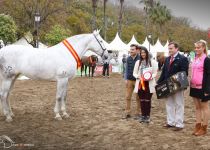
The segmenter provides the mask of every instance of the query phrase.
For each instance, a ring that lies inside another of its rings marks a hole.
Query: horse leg
[[[11,110],[10,104],[8,98],[10,90],[13,85],[14,81],[15,81],[16,77],[11,77],[13,78],[3,78],[1,85],[1,92],[0,94],[2,106],[4,115],[6,116],[6,120],[7,122],[11,122],[12,120],[12,116],[14,116]]]
[[[85,76],[87,76],[86,70],[87,72],[87,66],[85,64]]]
[[[90,76],[91,66],[89,64],[89,78]]]
[[[92,77],[93,77],[95,69],[95,65],[93,65],[92,68]]]
[[[66,99],[67,95],[68,83],[68,78],[64,81],[63,85],[64,89],[63,87],[63,93],[61,103],[61,105],[62,117],[67,118],[69,118],[69,115],[66,111]]]
[[[65,103],[61,101],[64,101],[64,97],[65,97],[67,92],[68,78],[62,78],[64,79],[59,79],[57,82],[57,89],[56,98],[56,102],[54,110],[56,117],[55,115],[55,119],[59,120],[63,120],[62,119],[60,115],[60,114],[61,109],[64,113],[62,114],[66,114],[69,115],[66,113],[65,106],[63,106],[63,103]]]
[[[81,76],[82,78],[82,74],[84,67],[83,63],[81,66]]]
[[[63,98],[61,104],[62,117],[67,118],[69,118],[69,115],[66,111],[66,103],[67,91],[67,87],[66,90],[64,92]]]

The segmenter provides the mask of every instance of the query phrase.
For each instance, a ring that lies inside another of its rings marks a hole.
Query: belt
[[[202,88],[202,84],[191,84],[190,86],[193,88],[200,88],[198,89]]]

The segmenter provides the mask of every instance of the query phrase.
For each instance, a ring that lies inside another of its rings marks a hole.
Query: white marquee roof
[[[128,51],[128,47],[127,46],[120,38],[118,34],[119,33],[117,33],[113,41],[109,44],[107,48],[108,50],[119,51]]]
[[[167,52],[168,52],[168,47],[169,41],[167,40],[166,44],[164,46],[164,51]]]
[[[154,46],[155,51],[158,52],[165,52],[165,50],[161,43],[159,39],[158,39],[155,45]]]
[[[142,45],[140,44],[139,44],[135,38],[135,36],[133,34],[131,41],[126,45],[130,47],[131,44],[135,44]]]
[[[28,43],[24,37],[23,37],[14,43],[12,44],[15,45],[22,45],[30,47],[34,47],[32,45]]]
[[[39,43],[39,48],[43,48],[41,49],[45,48],[48,48],[48,46],[40,42]]]
[[[147,48],[149,51],[149,42],[146,36],[145,40],[142,45],[143,46]],[[150,45],[151,47],[151,44]]]

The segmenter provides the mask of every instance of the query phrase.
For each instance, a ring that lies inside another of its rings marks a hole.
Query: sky
[[[169,8],[174,16],[180,16],[187,17],[192,21],[192,25],[200,27],[201,29],[208,30],[206,29],[210,28],[210,0],[160,0],[161,3]]]
[[[189,18],[191,22],[191,26],[195,26],[200,28],[204,30],[208,30],[206,29],[210,28],[210,0],[158,0],[160,1],[162,5],[166,5],[169,10],[170,8],[172,15],[173,15],[177,17],[185,17]],[[139,3],[140,0],[125,0],[125,5],[130,5],[138,7],[142,7]],[[116,3],[120,0],[110,0]]]

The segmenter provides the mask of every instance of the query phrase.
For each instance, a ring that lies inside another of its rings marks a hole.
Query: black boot
[[[144,122],[146,123],[150,123],[150,116],[146,116]]]
[[[146,116],[141,116],[139,119],[139,123],[141,123],[145,122]]]

